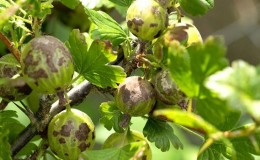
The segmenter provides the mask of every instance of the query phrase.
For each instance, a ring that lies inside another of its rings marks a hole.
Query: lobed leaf
[[[233,129],[236,125],[240,119],[241,114],[241,110],[230,107],[227,102],[215,97],[210,96],[210,92],[209,95],[206,97],[202,99],[198,99],[196,103],[196,112],[205,120],[213,125],[217,128],[222,131],[225,131]]]
[[[16,119],[17,117],[17,115],[15,111],[7,110],[5,110],[0,112],[0,128],[1,128],[6,131],[9,131],[7,137],[8,135],[8,138],[9,142],[13,142],[18,134],[24,129],[24,126]]]
[[[82,73],[83,76],[93,84],[103,88],[110,87],[116,88],[118,83],[122,83],[126,77],[126,73],[125,73],[123,68],[119,66],[111,65],[107,63],[110,62],[116,59],[116,55],[112,53],[112,47],[110,43],[97,40],[92,43],[92,44],[89,49],[87,56],[87,61],[86,61],[84,73]]]
[[[8,141],[8,137],[9,131],[5,129],[1,126],[0,127],[0,145],[1,143],[0,148],[0,160],[9,160],[13,159],[11,157],[11,146]]]
[[[235,108],[244,108],[251,116],[256,118],[256,120],[260,121],[260,111],[259,107],[260,99],[260,89],[259,85],[260,81],[260,75],[258,71],[255,67],[250,65],[243,61],[234,61],[231,67],[228,67],[221,71],[209,77],[206,83],[206,86],[219,97],[227,101],[229,105]]]
[[[173,79],[174,79],[179,87],[187,96],[192,97],[196,97],[203,96],[208,94],[208,92],[204,85],[204,83],[207,77],[220,70],[227,66],[227,61],[225,55],[226,50],[224,45],[222,39],[218,37],[209,37],[205,42],[205,44],[197,43],[191,46],[187,49],[182,46],[177,42],[172,45],[172,47],[168,49],[168,60],[167,64]]]
[[[93,41],[90,47],[86,44],[86,40],[83,34],[80,33],[79,30],[73,30],[70,36],[69,40],[66,44],[72,54],[73,59],[75,64],[76,71],[93,84],[97,86],[105,88],[110,87],[116,88],[118,83],[123,82],[126,76],[123,68],[119,66],[111,65],[107,63],[114,61],[117,56],[113,53],[111,44],[107,41],[103,41],[97,40]]]
[[[141,142],[134,142],[124,146],[125,147],[119,148],[112,148],[100,150],[96,150],[88,151],[90,150],[85,151],[82,153],[82,157],[83,159],[98,160],[122,160],[131,159],[135,154],[135,153],[143,147],[143,141],[139,141]]]
[[[89,16],[91,21],[99,28],[92,31],[94,35],[99,37],[102,40],[108,40],[112,42],[113,46],[116,46],[123,42],[127,39],[127,35],[126,34],[120,25],[112,18],[106,13],[105,12],[92,10],[85,8],[85,11],[88,16]]]
[[[86,40],[83,34],[82,35],[78,29],[75,29],[70,33],[69,40],[65,43],[68,48],[70,51],[72,55],[74,62],[75,70],[80,74],[84,73],[86,69],[85,70],[85,65],[87,61],[88,43],[87,45]]]
[[[100,110],[101,114],[100,123],[104,124],[105,128],[109,130],[113,129],[112,128],[117,132],[122,132],[124,131],[122,127],[119,126],[119,123],[121,119],[122,115],[122,114],[118,109],[113,101],[108,101],[110,102],[105,102],[100,105]]]
[[[163,121],[157,119],[149,118],[143,129],[143,133],[146,138],[151,142],[155,142],[155,146],[160,149],[164,152],[170,149],[170,144],[171,144],[177,149],[183,149],[183,145],[180,141],[179,139],[174,133],[173,129],[167,122]]]

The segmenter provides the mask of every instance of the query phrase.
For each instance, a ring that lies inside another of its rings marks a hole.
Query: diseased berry
[[[166,27],[167,27],[168,23],[168,17],[166,9],[162,7],[159,3],[153,0],[135,0],[130,6],[127,11],[126,21],[129,29],[134,35],[142,40],[152,40],[155,38],[159,37]]]
[[[142,116],[150,112],[152,109],[155,103],[155,97],[154,90],[150,83],[146,80],[145,80],[138,76],[130,76],[132,77],[127,77],[125,81],[121,84],[119,86],[116,92],[115,97],[116,104],[117,106],[123,113],[128,114],[131,116]]]
[[[95,139],[95,132],[94,125],[92,121],[88,115],[81,111],[76,109],[72,109],[70,110],[61,112],[54,117],[49,124],[48,129],[48,136],[49,146],[54,153],[61,158],[65,160],[78,160],[79,158],[80,153],[84,151],[93,147]]]
[[[134,142],[138,142],[142,141],[143,143],[143,145],[135,154],[130,160],[151,160],[152,158],[152,154],[151,149],[148,142],[141,132],[134,131],[132,130],[131,129],[130,134],[120,133],[114,133],[109,136],[104,143],[103,146],[104,150],[106,148],[119,148],[123,147],[128,144]]]
[[[2,84],[0,84],[0,97],[8,101],[18,101],[23,99],[28,95],[31,93],[31,89],[25,82],[21,77],[19,74],[20,72],[20,67],[18,67],[19,63],[18,62],[13,55],[9,54],[7,54],[0,58],[0,78],[2,79],[6,79],[7,81],[6,83]]]
[[[183,23],[176,23],[171,25],[163,36],[163,40],[165,45],[169,48],[174,41],[178,41],[185,46],[188,47],[194,43],[200,43],[203,41],[199,31],[198,30],[193,24],[186,23],[182,22]]]
[[[73,61],[70,53],[66,46],[59,40],[57,38],[50,36],[42,36],[37,38],[32,39],[24,48],[22,54],[21,61],[22,67],[24,74],[28,80],[28,83],[32,88],[40,93],[51,94],[61,90],[69,86],[74,72]]]
[[[178,87],[172,78],[171,79],[170,73],[168,70],[164,70],[157,73],[153,81],[154,86],[157,99],[158,99],[166,104],[171,105],[177,104],[180,101],[184,98],[184,94],[180,91]]]

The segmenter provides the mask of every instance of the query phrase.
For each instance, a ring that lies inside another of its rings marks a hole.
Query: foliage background
[[[222,35],[225,37],[225,41],[228,48],[228,52],[227,55],[230,60],[243,59],[252,64],[259,64],[260,60],[260,1],[258,0],[217,0],[213,9],[209,11],[206,15],[199,17],[195,17],[193,18],[196,25],[204,38],[210,35]]]
[[[260,0],[217,0],[215,3],[215,7],[205,15],[201,17],[192,17],[196,26],[198,27],[204,39],[209,35],[223,35],[225,38],[226,44],[228,48],[228,56],[231,61],[237,59],[243,59],[253,64],[259,64],[260,58]],[[79,28],[83,32],[89,28],[89,24],[86,16],[82,8],[78,8],[75,12],[58,3],[56,3],[51,15],[47,19],[43,27],[45,34],[50,34],[57,37],[63,41],[67,41],[70,31],[74,28]],[[185,160],[187,159],[191,160],[195,159],[199,149],[198,147],[202,142],[202,140],[196,136],[185,131],[177,128],[174,130],[184,145],[184,150],[175,150],[172,146],[170,151],[164,153],[157,149],[153,145],[153,159],[156,160],[162,157],[166,160],[168,159]],[[98,108],[101,102],[109,100],[109,97],[103,96],[96,91],[92,91],[92,92],[83,103],[76,108],[83,110],[88,113],[95,123],[98,124],[98,122],[100,115]],[[109,136],[109,132],[101,125],[97,125],[97,139],[96,148],[99,148],[103,141]],[[144,121],[140,118],[134,118],[133,123],[133,129],[139,130],[141,131],[144,125]],[[19,110],[17,110],[19,119],[26,127],[29,123],[29,119]],[[119,17],[117,12],[105,7],[103,9],[119,21],[123,18]],[[0,53],[4,53],[6,49],[0,41]],[[9,104],[8,109],[15,109],[17,108]],[[241,123],[247,120],[245,117]],[[37,138],[34,143],[38,143]]]

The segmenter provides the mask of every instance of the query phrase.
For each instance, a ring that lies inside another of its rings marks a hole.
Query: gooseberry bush
[[[227,51],[222,37],[216,36],[210,36],[203,40],[198,30],[190,17],[202,16],[214,7],[214,0],[103,0],[97,1],[79,0],[0,0],[0,95],[1,99],[0,108],[0,160],[19,159],[108,160],[130,160],[177,159],[220,160],[224,159],[237,160],[251,160],[259,158],[260,148],[260,67],[251,65],[241,59],[230,63],[225,56]],[[188,134],[198,140],[196,154],[191,154]],[[57,24],[58,19],[51,19],[55,14],[63,21]],[[185,155],[180,156],[181,150],[186,150]],[[99,107],[92,106],[96,100]],[[24,118],[30,119],[25,122]]]

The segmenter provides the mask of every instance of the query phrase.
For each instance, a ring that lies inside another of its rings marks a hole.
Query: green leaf
[[[96,150],[88,151],[90,150],[85,151],[81,154],[83,159],[96,160],[124,160],[131,159],[135,154],[135,153],[143,147],[143,143],[147,143],[143,141],[139,141],[141,142],[134,142],[127,145],[121,148],[112,148],[100,150]]]
[[[248,136],[245,136],[237,138],[232,139],[231,142],[236,151],[236,153],[252,154],[256,155],[260,155],[260,128],[258,128],[254,133]],[[239,133],[243,132],[243,129],[247,129],[245,128],[250,127],[250,125],[245,125],[247,126],[244,126],[235,130],[239,132],[240,129],[242,131]]]
[[[189,47],[187,50],[182,46],[178,42],[174,43],[172,47],[168,49],[168,67],[174,80],[175,80],[180,89],[187,95],[190,97],[197,97],[207,95],[207,90],[204,86],[205,79],[217,71],[223,69],[227,64],[227,60],[224,58],[226,50],[224,45],[222,39],[218,37],[209,37],[205,42],[205,44],[197,43]]]
[[[199,15],[203,15],[207,13],[208,11],[214,7],[214,0],[179,0],[179,2],[181,6],[184,10],[186,12],[191,15],[195,16]]]
[[[75,9],[75,7],[79,5],[80,1],[78,0],[60,0],[62,3],[63,4],[67,7],[71,9]]]
[[[224,160],[224,158],[222,154],[223,150],[225,150],[226,149],[224,145],[220,144],[214,144],[212,145],[206,150],[198,156],[197,160]]]
[[[19,133],[24,129],[24,126],[16,119],[17,117],[17,115],[15,111],[7,110],[3,111],[1,111],[0,114],[0,127],[5,130],[10,131],[8,135],[9,142],[13,142],[16,138]]]
[[[173,78],[177,84],[178,86],[187,96],[192,97],[196,95],[198,95],[199,89],[198,85],[193,81],[192,76],[191,68],[190,63],[190,57],[185,47],[176,42],[177,43],[173,43],[171,48],[169,48],[168,53],[168,57],[167,61],[169,70]]]
[[[123,68],[119,66],[111,65],[108,64],[108,62],[112,62],[116,59],[116,55],[112,53],[112,46],[107,41],[105,42],[97,40],[95,40],[90,47],[88,52],[87,55],[84,71],[82,74],[85,78],[93,84],[95,85],[103,88],[110,87],[116,88],[118,83],[122,83],[126,77],[126,73],[125,73]]]
[[[110,102],[105,102],[100,105],[100,110],[102,117],[100,119],[100,123],[104,124],[105,128],[109,130],[111,130],[113,127],[116,132],[122,132],[124,131],[122,127],[119,126],[119,123],[121,119],[122,115],[122,114],[118,109],[113,101],[108,101]]]
[[[195,82],[199,84],[204,82],[205,78],[206,78],[211,75],[217,71],[222,69],[226,67],[228,63],[227,59],[225,58],[226,48],[225,48],[223,39],[220,37],[208,37],[204,45],[202,44],[193,45],[188,48],[188,52],[191,58],[190,57],[191,62],[192,78],[193,76]]]
[[[77,30],[73,30],[70,35],[69,40],[66,44],[72,54],[73,59],[75,63],[75,68],[78,73],[84,76],[84,78],[91,82],[93,84],[97,86],[105,88],[110,87],[116,88],[118,83],[123,82],[126,76],[123,68],[119,66],[113,65],[109,65],[109,63],[115,60],[117,56],[113,53],[111,44],[107,41],[103,41],[97,40],[93,41],[90,47],[86,44],[86,37]]]
[[[239,137],[232,138],[226,143],[220,142],[218,141],[213,144],[202,153],[199,155],[198,159],[201,160],[206,160],[210,159],[215,160],[222,159],[223,156],[228,159],[233,160],[254,160],[254,157],[251,155],[260,155],[260,128],[256,129],[254,133],[253,133],[248,136],[238,136],[241,134],[247,133],[250,129],[248,128],[253,126],[251,125],[246,125],[231,131],[236,135]]]
[[[4,128],[0,126],[0,145],[1,143],[0,148],[0,160],[9,160],[13,159],[11,157],[11,147],[8,141],[8,137],[9,131],[4,129]]]
[[[54,1],[52,0],[48,0],[44,2],[37,1],[33,1],[32,3],[33,9],[32,7],[29,11],[29,15],[30,14],[34,17],[39,17],[37,18],[43,19],[49,14],[51,14],[51,10],[53,7],[52,2]]]
[[[82,35],[78,29],[74,29],[70,34],[69,39],[65,44],[69,49],[72,55],[74,62],[75,70],[80,74],[84,73],[85,69],[86,62],[87,57],[88,45],[86,42],[86,40],[83,34]]]
[[[121,1],[115,0],[109,0],[112,2],[118,5],[127,7],[130,6],[133,0],[119,0]]]
[[[210,95],[205,98],[201,99],[199,99],[196,103],[196,110],[201,117],[213,125],[217,128],[222,131],[230,130],[233,129],[238,122],[240,118],[241,114],[241,111],[237,109],[232,108],[224,101],[220,99],[212,97]]]
[[[204,132],[209,135],[209,134],[216,133],[218,130],[212,125],[203,119],[199,116],[191,112],[185,112],[180,110],[172,109],[163,109],[161,110],[156,110],[154,113],[155,116],[163,117],[175,123],[186,127],[191,128],[198,131]]]
[[[234,61],[231,67],[228,67],[221,71],[209,77],[206,83],[206,86],[219,97],[228,101],[229,105],[235,108],[242,108],[246,110],[250,115],[260,122],[260,110],[259,106],[260,100],[260,86],[259,88],[260,80],[260,74],[255,67],[250,65],[243,61]]]
[[[156,147],[160,149],[164,152],[170,149],[170,143],[177,149],[183,149],[183,146],[179,139],[174,133],[173,129],[167,122],[151,118],[149,118],[144,128],[143,129],[143,133],[146,138],[151,142],[155,142]]]
[[[0,65],[8,65],[13,66],[20,67],[20,65],[18,61],[16,59],[12,54],[8,54],[3,56],[2,56],[0,60]]]
[[[127,35],[119,24],[107,14],[105,12],[92,10],[85,8],[86,15],[87,14],[90,18],[90,19],[93,23],[97,25],[98,29],[96,29],[91,32],[93,32],[92,34],[96,37],[98,36],[99,39],[104,40],[108,40],[112,42],[113,46],[116,46],[123,42],[127,39]]]

